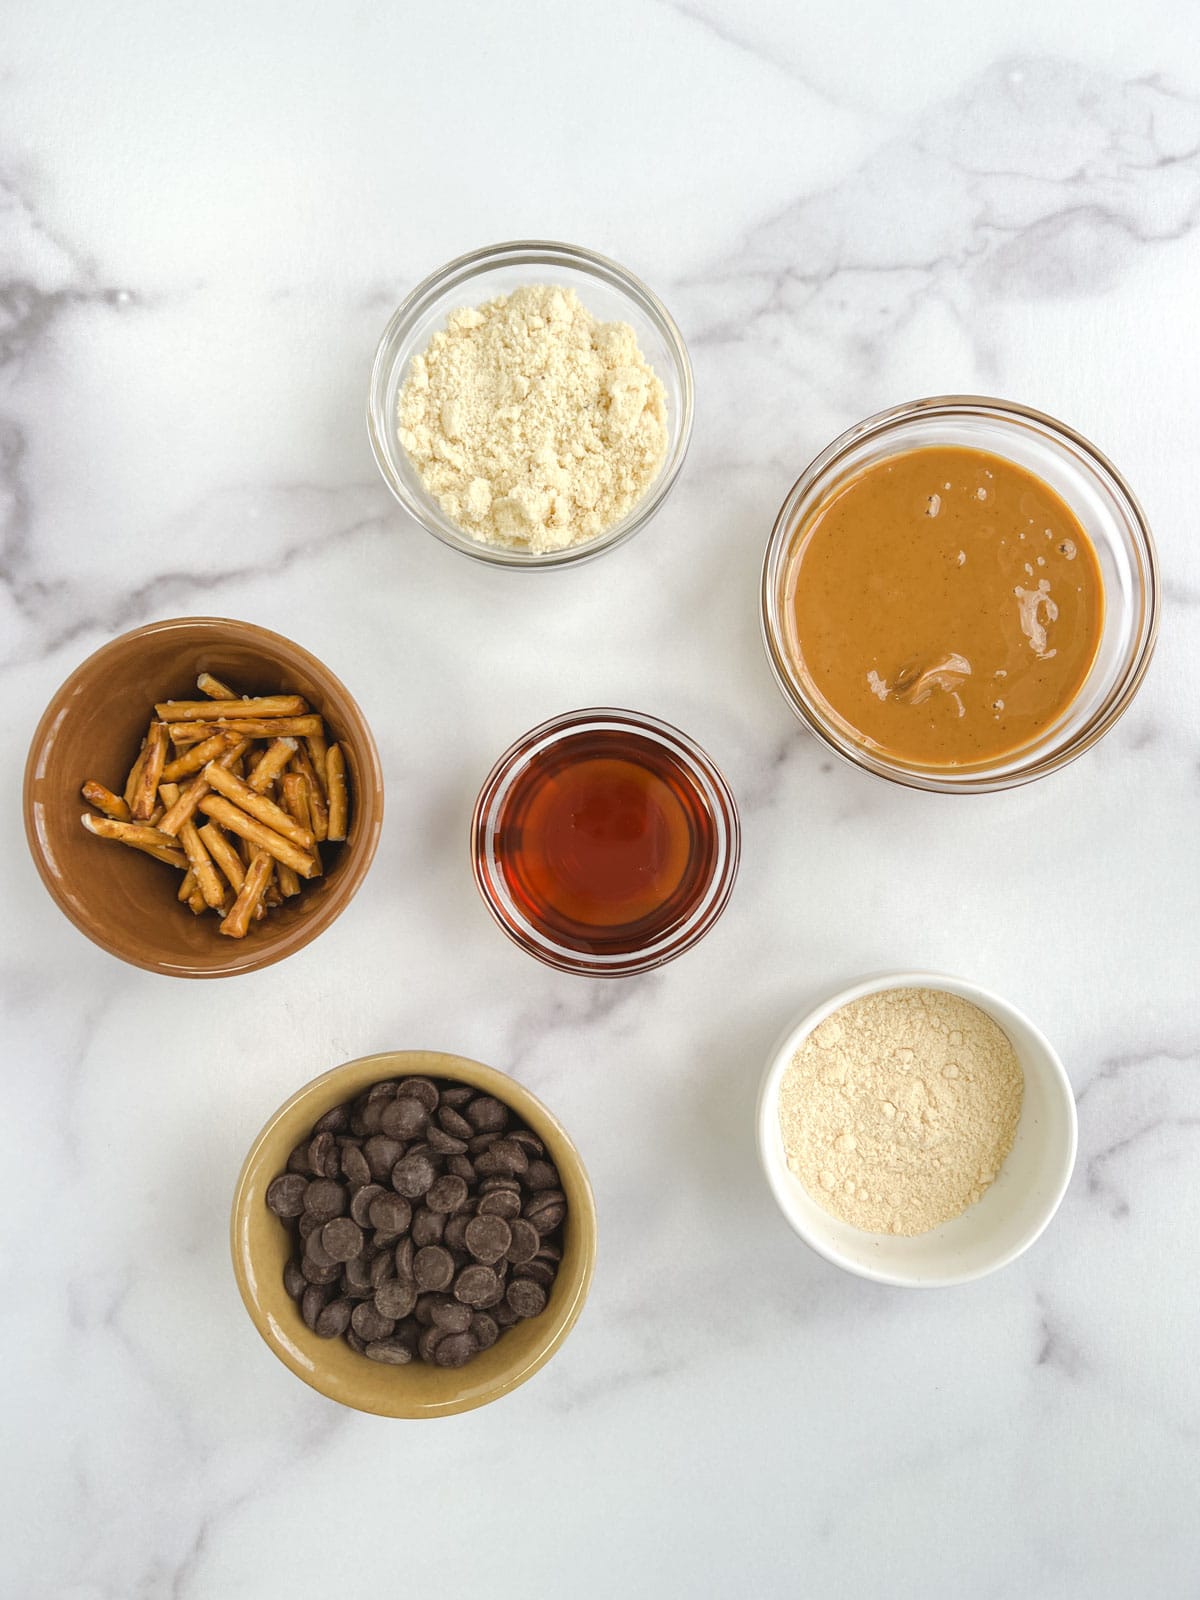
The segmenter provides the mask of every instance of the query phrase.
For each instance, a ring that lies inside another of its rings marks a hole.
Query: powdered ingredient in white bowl
[[[657,476],[668,446],[665,387],[640,350],[634,330],[626,322],[599,322],[568,288],[532,284],[476,307],[457,310],[413,362],[397,401],[398,435],[428,490],[448,517],[477,540],[543,554],[596,538],[631,511]]]
[[[823,1208],[864,1231],[909,1236],[924,1233],[954,1218],[982,1197],[1013,1145],[1022,1105],[1025,1078],[1011,1042],[991,1016],[957,995],[933,989],[887,989],[854,1000],[822,1021],[801,1044],[780,1082],[779,1123],[789,1167]]]

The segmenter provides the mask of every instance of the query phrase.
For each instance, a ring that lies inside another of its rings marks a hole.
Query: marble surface
[[[45,895],[20,842],[0,857],[3,904],[3,1554],[0,1594],[32,1600],[254,1600],[354,1592],[511,1596],[1194,1597],[1200,1590],[1198,851],[1200,564],[1194,513],[1200,323],[1200,25],[1190,0],[831,6],[735,3],[175,7],[15,1],[0,38],[0,681],[14,741],[3,784],[14,815],[26,738],[57,682],[115,632],[170,614],[228,613],[281,629],[325,658],[355,691],[379,738],[389,791],[384,843],[358,901],[317,944],[278,968],[216,986],[188,986],[122,967],[75,933]],[[1156,527],[1167,587],[1163,638],[1141,698],[1100,749],[1054,778],[1005,796],[958,801],[897,791],[825,759],[772,687],[757,635],[756,574],[774,510],[804,462],[852,420],[913,395],[967,389],[1015,397],[1068,418],[1122,464]],[[326,1403],[274,1361],[242,1312],[226,1254],[227,1203],[247,1142],[280,1099],[330,1064],[384,1047],[459,1050],[511,1071],[547,1100],[575,1134],[596,1183],[603,1241],[592,1298],[573,1337],[538,1378],[493,1408],[433,1425],[381,1422]],[[697,367],[697,428],[682,483],[652,528],[604,560],[563,574],[513,575],[469,563],[408,524],[377,481],[362,420],[368,363],[385,317],[416,279],[461,250],[522,234],[570,239],[615,255],[650,280],[679,318]],[[996,1277],[953,1292],[891,1292],[840,1274],[800,1246],[774,1209],[754,1161],[751,1105],[768,1045],[791,1014],[860,973],[900,966],[950,970],[997,989],[1026,1009],[1060,1047],[1079,1097],[1079,1166],[1057,1222],[1030,1254]],[[500,936],[475,896],[463,848],[470,802],[493,757],[529,724],[577,704],[632,704],[680,724],[723,764],[743,807],[744,869],[726,919],[697,950],[652,977],[604,985],[544,970]]]

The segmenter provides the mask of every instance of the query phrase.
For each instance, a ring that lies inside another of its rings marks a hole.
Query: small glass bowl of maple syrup
[[[740,826],[736,803],[727,783],[706,753],[678,730],[643,714],[608,708],[574,711],[543,723],[521,738],[500,758],[480,790],[471,824],[474,876],[485,903],[502,930],[531,955],[560,970],[594,976],[626,976],[650,970],[682,954],[708,932],[726,906],[736,877],[740,851]]]

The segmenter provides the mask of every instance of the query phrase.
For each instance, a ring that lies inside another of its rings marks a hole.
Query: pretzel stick
[[[328,747],[324,733],[308,736],[305,741],[311,763],[326,799],[328,799],[328,783],[326,769],[326,763]]]
[[[143,738],[138,755],[129,773],[124,787],[123,796],[127,806],[131,807],[136,796],[138,785],[145,762],[146,740]]]
[[[224,890],[217,872],[199,835],[193,821],[189,820],[183,823],[179,830],[179,838],[192,869],[195,873],[198,887],[207,905],[215,909],[223,908],[224,901]]]
[[[198,887],[192,891],[187,903],[193,914],[198,916],[208,909],[207,903]]]
[[[310,829],[310,817],[307,799],[307,781],[300,775],[290,772],[283,775],[281,782],[284,807],[301,828]],[[290,867],[279,863],[276,874],[282,896],[291,897],[299,893],[300,886],[299,878]],[[317,866],[317,874],[321,871],[320,852],[314,849],[313,853]]]
[[[81,817],[82,824],[88,831],[100,837],[117,840],[182,870],[187,870],[187,857],[177,847],[174,839],[145,824],[129,823],[85,813]]]
[[[329,747],[327,758],[328,798],[328,819],[327,838],[331,841],[343,841],[347,836],[347,795],[344,753],[339,742]]]
[[[220,933],[240,939],[246,935],[252,915],[261,901],[272,865],[272,856],[263,850],[255,855],[233,905],[220,924]]]
[[[165,761],[167,745],[166,724],[157,720],[150,723],[142,758],[141,769],[130,806],[132,817],[136,820],[147,820],[154,808],[155,797]]]
[[[156,704],[155,710],[158,718],[168,722],[184,722],[209,719],[215,709],[220,720],[259,720],[267,718],[300,716],[308,711],[308,703],[299,695],[278,695],[223,701],[217,709],[209,700],[193,701],[173,700]]]
[[[230,731],[192,745],[185,754],[164,765],[162,778],[169,781],[174,781],[198,771],[211,759],[217,759],[238,740],[236,734]]]
[[[183,903],[188,903],[193,893],[199,893],[198,885],[194,869],[189,866],[181,882],[176,898]]]
[[[328,830],[328,810],[322,790],[306,748],[302,745],[297,750],[291,762],[292,770],[306,778],[311,820],[311,831],[318,842],[326,839]]]
[[[201,672],[196,681],[198,689],[211,699],[228,700],[235,700],[239,698],[236,692],[223,682],[207,672]]]
[[[207,776],[208,767],[226,768],[232,765],[249,746],[249,741],[243,739],[226,750],[216,763],[208,763],[203,773],[196,777],[188,787],[181,792],[162,820],[162,832],[178,834],[184,823],[192,819],[200,802],[213,787]]]
[[[249,775],[249,786],[257,792],[264,793],[285,768],[298,746],[295,739],[290,737],[274,740],[263,753]]]
[[[220,794],[211,794],[200,802],[200,810],[228,830],[237,834],[291,867],[304,879],[316,876],[317,866],[314,856],[299,849],[294,843],[278,834],[241,810]]]
[[[322,719],[318,714],[272,717],[260,717],[226,720],[224,715],[217,719],[171,722],[169,726],[171,740],[177,745],[190,745],[199,740],[211,737],[214,733],[234,731],[243,736],[258,738],[303,737],[322,731]]]
[[[210,821],[198,830],[199,836],[212,858],[228,880],[235,894],[241,889],[245,876],[245,869],[237,852],[217,824]]]
[[[244,811],[303,850],[311,850],[315,841],[312,831],[299,826],[292,817],[264,795],[259,794],[247,784],[215,764],[211,763],[204,770],[203,776],[213,789],[232,801]]]
[[[89,780],[82,785],[81,793],[84,799],[110,819],[125,822],[130,821],[130,810],[125,801],[95,780]]]

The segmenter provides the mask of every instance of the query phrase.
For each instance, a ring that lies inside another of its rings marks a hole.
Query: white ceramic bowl
[[[835,1265],[874,1281],[901,1287],[941,1287],[977,1279],[1010,1263],[1032,1245],[1049,1223],[1064,1196],[1074,1165],[1077,1145],[1076,1107],[1070,1083],[1058,1054],[1026,1016],[998,996],[967,981],[945,975],[916,972],[882,975],[864,980],[834,995],[789,1027],[770,1056],[760,1092],[757,1115],[759,1156],[771,1191],[789,1224],[808,1245]],[[866,995],[894,988],[932,988],[959,996],[992,1016],[1010,1039],[1024,1072],[1025,1086],[1021,1115],[1012,1150],[983,1198],[955,1219],[915,1238],[865,1232],[833,1216],[815,1201],[787,1165],[778,1113],[781,1080],[794,1054],[809,1033],[836,1010]]]

